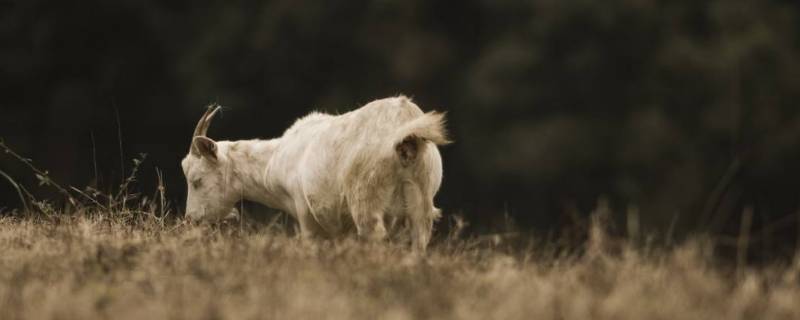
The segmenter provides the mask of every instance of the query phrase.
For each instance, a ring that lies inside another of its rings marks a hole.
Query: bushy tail
[[[395,143],[399,143],[411,136],[433,142],[438,145],[442,145],[452,143],[447,137],[447,133],[445,127],[445,113],[442,113],[433,111],[426,113],[419,117],[403,125],[397,132],[398,139],[396,139]]]
[[[437,145],[443,145],[451,143],[447,136],[445,125],[445,114],[433,111],[426,113],[419,117],[403,125],[397,132],[396,137],[393,142],[395,150],[400,157],[404,164],[408,163],[416,159],[420,146],[423,141],[430,141]]]

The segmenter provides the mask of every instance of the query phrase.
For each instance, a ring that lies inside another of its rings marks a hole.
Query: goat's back
[[[281,146],[273,157],[270,170],[280,171],[283,176],[283,181],[291,193],[308,196],[309,207],[314,211],[343,211],[345,196],[359,193],[357,189],[371,188],[392,183],[386,180],[396,179],[398,165],[393,146],[397,131],[402,125],[424,115],[421,109],[407,98],[401,96],[374,101],[356,110],[340,115],[313,113],[296,121],[285,133],[281,140]]]

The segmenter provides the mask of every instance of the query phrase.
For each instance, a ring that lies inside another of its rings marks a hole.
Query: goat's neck
[[[281,210],[286,210],[284,201],[279,190],[272,190],[265,178],[266,169],[273,154],[279,144],[279,139],[273,139],[271,140],[244,140],[227,142],[226,150],[226,155],[229,162],[232,181],[244,200],[252,201],[260,203],[269,207]]]

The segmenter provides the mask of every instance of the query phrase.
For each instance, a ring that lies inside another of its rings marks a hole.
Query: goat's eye
[[[191,182],[193,188],[196,189],[200,188],[202,185],[202,179],[196,179]]]

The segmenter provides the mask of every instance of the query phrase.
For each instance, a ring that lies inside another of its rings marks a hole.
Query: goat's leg
[[[384,222],[384,215],[382,211],[371,210],[367,209],[353,210],[353,218],[356,226],[358,237],[361,239],[377,242],[382,241],[387,238],[387,231]]]
[[[300,234],[302,238],[307,240],[324,237],[325,233],[307,207],[303,202],[296,202],[295,205],[295,212],[299,227],[300,227]]]
[[[424,197],[422,191],[418,185],[409,181],[403,182],[403,193],[405,201],[405,212],[409,219],[411,226],[410,227],[412,245],[415,250],[424,251],[429,243],[432,234],[433,224],[436,214],[432,202]]]
[[[389,236],[385,225],[384,218],[386,212],[387,204],[394,191],[393,186],[385,186],[361,184],[356,187],[348,194],[347,199],[350,212],[357,231],[358,238],[370,241],[383,241]]]
[[[351,201],[350,206],[352,217],[357,230],[357,234],[360,239],[372,241],[381,241],[387,238],[387,231],[384,222],[384,209],[379,197],[373,196],[362,197],[357,201]]]

